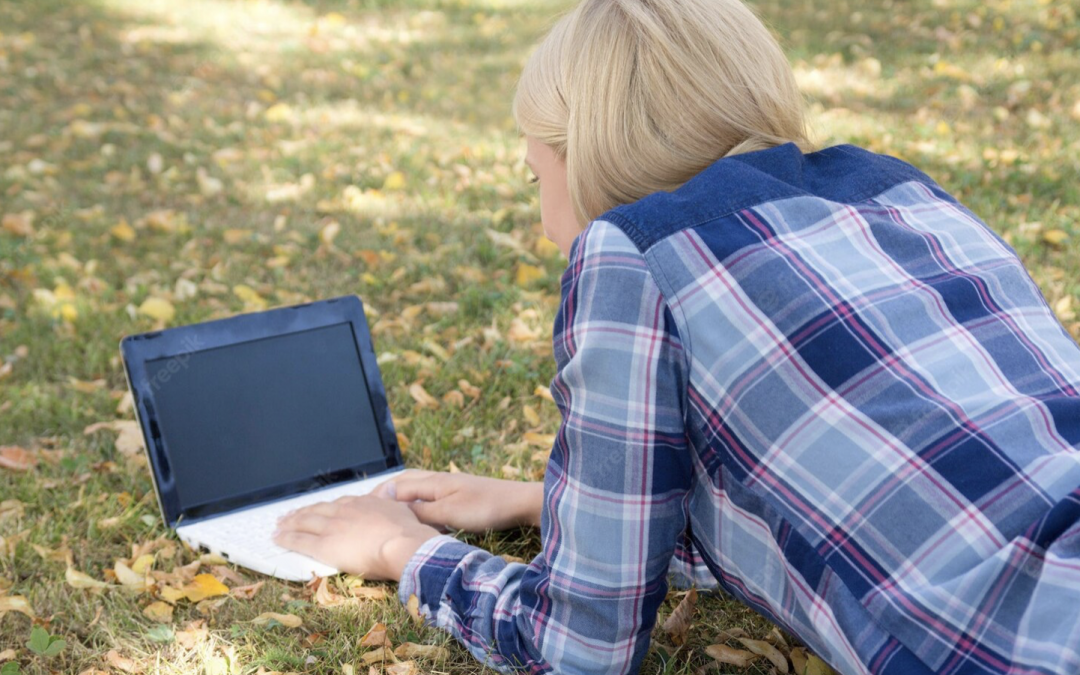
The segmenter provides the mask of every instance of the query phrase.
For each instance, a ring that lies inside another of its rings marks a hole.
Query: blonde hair
[[[528,60],[519,80],[512,111],[520,131],[551,147],[566,164],[570,196],[582,226],[616,205],[633,202],[653,192],[673,190],[720,158],[793,142],[809,150],[803,114],[804,103],[789,63],[769,29],[739,0],[584,0],[556,23]]]

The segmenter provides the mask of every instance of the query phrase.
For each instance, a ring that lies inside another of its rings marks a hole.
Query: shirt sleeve
[[[550,387],[562,417],[545,477],[541,526],[542,552],[530,563],[512,563],[443,535],[430,540],[412,557],[400,581],[399,596],[406,603],[415,594],[424,619],[451,632],[474,656],[501,671],[577,673],[636,673],[646,652],[659,607],[667,594],[667,574],[678,541],[686,526],[686,502],[692,470],[684,424],[686,357],[671,315],[641,253],[616,226],[596,220],[572,244],[553,336],[558,371]]]

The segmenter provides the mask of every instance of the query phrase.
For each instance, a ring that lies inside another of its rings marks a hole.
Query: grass
[[[270,580],[252,600],[229,600],[206,615],[181,604],[171,625],[178,632],[191,620],[206,619],[209,637],[193,649],[161,640],[141,611],[152,598],[117,590],[75,590],[65,583],[65,563],[45,559],[33,548],[70,549],[75,568],[98,580],[136,545],[164,536],[146,467],[118,451],[111,432],[82,433],[92,423],[129,418],[117,409],[126,390],[116,342],[125,334],[351,292],[365,299],[409,466],[528,478],[543,471],[524,432],[553,433],[559,420],[554,405],[536,393],[555,375],[548,339],[563,261],[542,239],[537,201],[520,158],[524,150],[509,117],[509,100],[522,60],[565,1],[501,0],[318,1],[8,0],[0,13],[0,217],[0,444],[27,447],[40,461],[30,472],[1,471],[0,530],[0,590],[27,597],[50,632],[68,643],[52,661],[26,651],[31,622],[17,612],[0,617],[0,653],[12,647],[24,673],[107,671],[109,650],[136,661],[145,673],[255,673],[258,669],[336,674],[363,654],[357,639],[376,621],[389,625],[395,639],[448,645],[450,660],[422,666],[432,672],[482,672],[467,653],[438,632],[416,626],[393,600],[333,610],[314,605],[299,586]],[[766,0],[755,5],[781,34],[811,107],[814,130],[821,145],[850,142],[913,161],[969,206],[1014,246],[1072,335],[1080,337],[1080,1],[929,0],[794,3]],[[688,647],[677,651],[659,633],[643,672],[696,672],[706,661],[701,648],[735,625],[763,637],[770,625],[727,597],[703,597]],[[463,378],[483,392],[475,402],[418,408],[407,388],[417,382],[439,400]],[[535,532],[471,538],[500,554],[528,556],[539,547]],[[296,613],[304,629],[257,626],[249,621],[264,611]],[[196,558],[180,549],[157,564],[167,570]],[[176,314],[155,318],[147,299],[165,300]],[[432,303],[458,302],[456,312]]]

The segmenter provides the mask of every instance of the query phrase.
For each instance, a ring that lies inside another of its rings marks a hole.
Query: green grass
[[[83,435],[86,425],[115,419],[125,384],[116,346],[121,335],[152,329],[158,321],[137,311],[148,297],[167,299],[177,310],[169,326],[228,315],[259,306],[233,290],[246,285],[270,306],[349,293],[364,297],[410,466],[535,477],[543,468],[521,441],[525,430],[553,433],[559,420],[554,406],[534,392],[555,374],[548,342],[563,261],[542,245],[538,205],[521,160],[524,149],[509,116],[509,101],[523,58],[565,1],[505,0],[316,1],[8,0],[0,12],[0,215],[33,214],[30,237],[0,229],[0,364],[0,443],[40,451],[41,464],[27,473],[0,470],[0,499],[22,502],[22,513],[0,518],[0,587],[27,597],[50,632],[68,641],[61,655],[47,662],[24,649],[32,624],[19,613],[0,618],[0,652],[14,647],[24,673],[104,671],[110,649],[140,662],[148,673],[254,673],[260,668],[331,674],[360,659],[359,637],[377,620],[389,625],[395,639],[449,645],[451,661],[422,666],[432,672],[482,672],[467,654],[438,632],[416,626],[393,600],[340,610],[315,607],[298,586],[270,580],[253,600],[229,600],[206,617],[189,605],[177,608],[173,628],[206,618],[210,638],[195,650],[151,640],[146,595],[71,589],[64,581],[65,564],[43,560],[32,546],[70,547],[76,568],[98,579],[136,544],[164,535],[146,468],[118,454],[109,432]],[[756,5],[782,36],[810,105],[817,140],[823,145],[849,141],[910,160],[939,181],[1012,243],[1072,334],[1080,337],[1080,1],[930,0],[795,3],[769,0]],[[660,634],[643,672],[694,672],[707,662],[701,649],[734,625],[764,637],[770,624],[727,597],[703,597],[688,647],[676,651]],[[417,381],[439,399],[462,378],[483,390],[463,408],[417,409],[407,387]],[[539,547],[535,532],[471,538],[498,553],[528,557]],[[304,619],[303,630],[247,623],[263,611],[293,612]],[[488,229],[515,235],[533,259],[491,240]],[[456,312],[409,315],[410,308],[452,299]],[[515,282],[520,264],[538,265],[545,276],[522,287]],[[510,339],[514,319],[537,331],[535,340]],[[183,550],[157,564],[166,570],[195,558]],[[319,238],[332,220],[341,226],[330,247]],[[131,242],[111,233],[121,221],[134,227]],[[523,406],[538,410],[542,424],[530,427]],[[147,216],[168,208],[172,219]]]

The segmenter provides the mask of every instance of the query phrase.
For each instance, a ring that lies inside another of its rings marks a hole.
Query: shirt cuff
[[[418,611],[427,623],[436,624],[442,598],[449,578],[466,555],[480,549],[463,543],[448,535],[438,535],[425,541],[409,560],[399,581],[398,596],[402,604],[408,606],[410,597],[415,595],[419,601]]]

